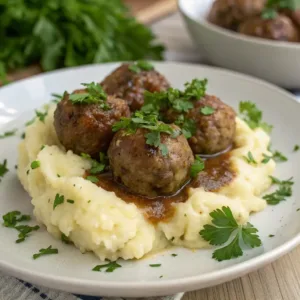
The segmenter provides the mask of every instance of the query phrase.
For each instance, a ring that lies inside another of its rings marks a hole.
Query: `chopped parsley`
[[[53,249],[51,244],[49,247],[45,249],[43,248],[39,250],[39,253],[33,254],[33,259],[36,259],[40,257],[45,255],[56,254],[58,253],[58,249],[54,248]]]
[[[74,204],[75,202],[75,201],[71,199],[67,199],[67,202],[71,204]]]
[[[95,266],[92,270],[94,271],[101,272],[102,269],[106,269],[105,272],[112,272],[118,268],[119,268],[123,267],[115,261],[111,262],[110,262],[106,264],[100,265]]]
[[[295,145],[293,149],[294,152],[297,152],[300,148],[300,146],[299,145]]]
[[[271,238],[275,236],[276,235],[270,234],[269,237]]]
[[[148,114],[144,112],[140,111],[136,111],[130,118],[121,118],[121,120],[115,123],[112,128],[114,132],[123,129],[129,134],[135,133],[138,128],[144,128],[149,130],[145,135],[146,140],[146,144],[153,146],[160,149],[163,156],[166,156],[168,153],[168,149],[166,145],[161,142],[161,133],[169,134],[172,138],[176,138],[182,132],[179,130],[175,130],[172,126],[159,121],[157,114]]]
[[[72,243],[69,238],[68,236],[67,236],[63,233],[61,233],[61,239],[63,243],[67,244],[71,244]]]
[[[45,121],[45,119],[48,113],[47,111],[43,112],[41,112],[37,110],[35,110],[36,116],[40,121],[44,123]]]
[[[43,150],[45,147],[45,145],[42,145],[40,149],[41,150]]]
[[[162,275],[158,278],[163,278],[163,275]]]
[[[263,153],[263,157],[264,157],[261,162],[261,163],[266,164],[272,159],[272,156],[268,156],[268,155]]]
[[[215,109],[213,107],[207,106],[205,106],[201,108],[200,111],[203,115],[210,115],[214,113]]]
[[[246,102],[240,102],[239,107],[239,111],[242,119],[248,124],[251,129],[254,129],[259,127],[261,128],[268,133],[270,133],[273,127],[273,126],[266,123],[262,121],[262,115],[263,117],[262,111],[258,109],[255,103],[248,101],[244,101]]]
[[[279,9],[280,10],[285,9],[292,10],[296,10],[297,7],[299,7],[299,3],[297,6],[297,1],[291,0],[268,0],[265,5],[265,7],[263,11],[262,12],[261,17],[264,19],[273,19],[277,17]]]
[[[0,183],[1,181],[1,177],[5,177],[4,176],[9,170],[7,167],[7,161],[5,158],[2,164],[0,162]]]
[[[4,133],[0,135],[0,139],[2,139],[13,136],[16,134],[17,130],[18,129],[13,129],[13,130],[5,132]]]
[[[34,226],[23,225],[19,225],[20,222],[29,221],[32,219],[29,215],[22,215],[20,211],[11,211],[4,215],[3,216],[2,218],[4,222],[3,221],[3,226],[10,228],[16,229],[19,233],[18,238],[15,243],[20,243],[24,241],[29,235],[32,231],[36,231],[40,228],[38,225]]]
[[[89,171],[90,173],[94,175],[102,173],[105,169],[108,164],[108,158],[106,154],[102,152],[100,152],[99,155],[99,162],[96,160],[92,159],[90,155],[89,154],[81,153],[81,156],[86,159],[88,159],[91,163],[91,168]]]
[[[222,209],[217,209],[211,212],[210,215],[212,218],[212,225],[206,224],[200,232],[201,237],[212,245],[218,246],[227,243],[225,246],[214,251],[212,257],[218,261],[228,260],[234,258],[238,257],[243,255],[243,251],[241,247],[241,240],[246,245],[252,248],[261,246],[261,241],[257,233],[258,231],[252,224],[248,223],[244,225],[239,225],[233,216],[231,209],[228,207],[223,206]]]
[[[204,169],[205,165],[204,161],[203,161],[199,155],[196,155],[195,158],[195,160],[190,169],[190,175],[193,179],[195,177]]]
[[[18,232],[19,230],[18,240],[16,240],[16,243],[20,243],[24,241],[29,236],[27,235],[33,231],[37,231],[40,227],[37,225],[33,226],[23,225],[18,225],[14,227]]]
[[[296,211],[298,211],[296,212],[300,211],[300,209],[299,207]]]
[[[62,99],[64,96],[65,95],[55,94],[57,93],[53,93],[50,95],[54,98],[51,100],[53,103],[59,103]]]
[[[74,104],[99,104],[100,107],[104,110],[109,110],[110,108],[106,101],[107,100],[107,96],[106,94],[100,85],[94,82],[90,83],[82,83],[82,85],[86,87],[86,92],[84,93],[72,94],[69,95],[69,100]]]
[[[150,267],[160,267],[162,265],[160,264],[149,264]]]
[[[247,156],[244,156],[244,159],[250,164],[257,164],[257,162],[254,158],[252,153],[249,151],[247,154]]]
[[[291,196],[292,194],[292,187],[294,183],[291,178],[287,180],[284,180],[282,181],[277,178],[270,176],[271,180],[272,180],[272,184],[275,184],[279,186],[277,190],[274,192],[270,194],[268,194],[262,197],[264,198],[269,205],[275,205],[280,203],[281,202],[286,200],[286,198]]]
[[[26,135],[24,131],[21,136],[21,139],[25,139]]]
[[[173,254],[175,253],[171,254],[171,256],[175,257],[179,255],[177,254]]]
[[[288,160],[287,157],[280,152],[276,150],[276,151],[273,152],[273,154],[272,158],[277,162],[286,162]]]
[[[33,161],[31,164],[31,169],[35,169],[40,167],[40,161]]]
[[[146,61],[140,60],[133,63],[129,66],[129,70],[136,73],[139,73],[144,70],[145,71],[149,71],[154,69],[154,66],[150,63]]]
[[[176,125],[180,127],[183,135],[184,135],[186,139],[188,139],[193,136],[196,132],[196,124],[194,120],[187,118],[184,117],[184,115],[180,115],[175,122]]]
[[[59,205],[63,204],[64,202],[64,196],[62,195],[56,194],[55,199],[53,205],[53,210]]]
[[[93,183],[98,183],[99,181],[99,179],[95,176],[88,176],[85,178]]]

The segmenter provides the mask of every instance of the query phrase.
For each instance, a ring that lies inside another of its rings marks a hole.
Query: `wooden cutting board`
[[[177,7],[176,0],[125,0],[125,2],[130,8],[132,12],[140,22],[148,24],[156,20],[176,11]],[[25,69],[9,74],[8,77],[9,81],[13,81],[23,79],[31,76],[36,75],[42,72],[41,68],[37,65],[33,65]],[[0,84],[1,87],[1,81]]]

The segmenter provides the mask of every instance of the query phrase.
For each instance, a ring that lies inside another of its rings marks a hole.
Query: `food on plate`
[[[271,40],[293,42],[299,42],[300,24],[299,10],[295,2],[287,0],[259,0],[255,1],[245,0],[216,0],[213,4],[207,19],[212,23],[224,28],[235,31],[242,34]]]
[[[228,28],[226,29],[236,30],[241,22],[246,19],[260,15],[262,13],[266,0],[216,0],[213,4],[208,17],[209,21],[221,27]]]
[[[170,87],[168,82],[165,77],[155,70],[153,65],[148,62],[144,61],[139,61],[131,64],[127,63],[123,64],[104,79],[101,83],[101,85],[106,93],[110,95],[114,95],[119,98],[126,100],[130,108],[133,112],[140,109],[144,103],[144,91],[155,92],[163,91]]]
[[[233,109],[215,96],[210,95],[206,95],[203,97],[198,99],[192,100],[193,108],[182,114],[184,120],[189,120],[189,122],[193,122],[194,129],[191,136],[188,140],[191,147],[194,153],[203,154],[213,154],[221,152],[231,147],[234,139],[236,127],[235,122],[236,115]],[[179,115],[174,109],[169,109],[166,114],[167,119],[173,119],[175,123]],[[180,122],[180,120],[176,122]]]
[[[106,95],[98,84],[93,83],[86,85],[87,89],[76,90],[71,94],[65,93],[62,100],[57,105],[54,117],[54,124],[57,136],[60,142],[67,150],[71,150],[77,154],[86,153],[93,157],[98,157],[99,153],[107,150],[113,136],[112,125],[123,117],[129,116],[130,112],[127,104],[124,100],[111,96]]]
[[[111,170],[115,180],[121,182],[133,192],[144,196],[153,197],[175,194],[189,179],[190,168],[194,160],[193,153],[186,139],[175,125],[170,126],[152,120],[147,123],[146,127],[153,126],[158,126],[157,130],[160,130],[159,125],[163,131],[153,131],[142,127],[138,127],[135,132],[127,132],[131,129],[129,126],[117,132],[110,145],[108,152]],[[147,144],[148,139],[154,139],[152,145]],[[160,144],[160,148],[156,148],[155,144],[157,139]]]
[[[70,94],[66,92],[59,103],[51,103],[45,113],[40,112],[33,122],[27,127],[25,137],[19,146],[18,176],[25,189],[31,196],[35,215],[38,221],[46,226],[49,233],[58,238],[72,243],[83,252],[92,250],[101,260],[138,259],[149,253],[176,246],[198,249],[225,242],[214,237],[210,225],[216,216],[235,220],[234,227],[237,233],[235,248],[240,246],[238,236],[252,234],[251,238],[243,241],[252,248],[261,245],[255,229],[247,223],[251,213],[263,210],[267,204],[278,204],[291,194],[291,182],[272,178],[276,164],[269,149],[270,138],[267,132],[270,128],[262,119],[262,114],[252,102],[240,102],[240,117],[236,115],[233,109],[215,96],[206,94],[207,80],[194,79],[181,90],[173,88],[158,92],[145,91],[145,102],[141,109],[129,115],[129,109],[123,100],[105,94],[100,85],[93,83],[85,84],[86,89]],[[226,248],[213,255],[218,260],[230,259],[242,255],[242,249],[233,254]],[[262,197],[262,194],[273,184],[279,184],[279,190]],[[90,118],[94,119],[94,113],[102,115],[94,127],[90,127]],[[195,136],[197,143],[189,142]],[[133,68],[141,68],[135,62]],[[75,118],[69,121],[65,115]],[[200,132],[206,138],[200,139]],[[100,129],[106,127],[105,134]],[[62,139],[61,132],[65,134]]]
[[[259,17],[251,18],[253,19],[248,19],[239,25],[238,32],[247,35],[274,40],[282,41],[295,42],[299,42],[299,32],[297,28],[289,17],[282,15],[278,15],[272,19],[263,19]]]

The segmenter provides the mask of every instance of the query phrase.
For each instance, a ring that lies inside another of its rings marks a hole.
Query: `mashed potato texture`
[[[22,184],[31,197],[35,215],[38,221],[45,225],[49,233],[58,238],[64,233],[82,252],[93,251],[102,261],[106,258],[113,260],[120,258],[127,259],[140,258],[150,252],[165,248],[171,245],[175,245],[192,248],[209,247],[208,243],[202,239],[199,233],[203,226],[211,221],[210,212],[223,206],[229,206],[239,223],[244,223],[248,221],[250,213],[263,210],[267,204],[259,195],[271,186],[270,176],[275,168],[275,163],[272,159],[266,164],[262,164],[263,154],[271,155],[267,148],[270,141],[269,137],[262,129],[251,130],[245,122],[237,118],[236,123],[237,129],[235,141],[236,148],[232,151],[231,161],[237,173],[235,179],[227,186],[215,193],[205,191],[201,188],[191,188],[189,192],[189,198],[186,202],[176,204],[176,210],[174,216],[170,220],[153,225],[144,218],[143,214],[135,204],[126,202],[116,196],[114,192],[108,192],[82,177],[86,170],[90,168],[90,162],[69,151],[67,152],[58,141],[53,124],[55,105],[51,105],[44,123],[38,119],[26,129],[26,137],[21,143],[19,147],[18,176]],[[250,150],[258,164],[249,164],[244,158]],[[63,204],[53,207],[56,194],[63,195],[65,200]],[[30,166],[34,160],[40,161],[40,167],[32,170]],[[71,204],[68,199],[74,200]]]

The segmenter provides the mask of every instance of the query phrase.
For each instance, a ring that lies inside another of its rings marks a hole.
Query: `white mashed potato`
[[[236,149],[232,151],[231,161],[238,175],[229,185],[221,189],[218,193],[206,192],[201,188],[190,189],[188,201],[177,204],[175,213],[171,220],[154,225],[148,222],[135,204],[128,204],[114,194],[96,186],[91,182],[82,178],[85,171],[90,168],[91,163],[70,151],[66,152],[58,141],[53,124],[53,116],[56,105],[51,105],[44,123],[37,119],[26,131],[26,137],[19,147],[18,175],[21,182],[32,198],[34,213],[39,222],[43,223],[51,234],[59,239],[63,232],[82,251],[93,251],[102,261],[106,258],[113,260],[120,258],[127,259],[140,258],[150,252],[167,247],[172,244],[192,248],[208,247],[208,243],[201,238],[199,232],[205,224],[209,223],[211,219],[208,213],[223,206],[229,206],[237,220],[241,223],[247,222],[251,212],[257,212],[265,209],[266,203],[260,196],[271,184],[269,177],[275,169],[275,163],[272,159],[266,164],[260,163],[263,158],[263,154],[272,155],[267,149],[270,140],[268,135],[261,129],[251,130],[248,125],[238,118],[236,120],[237,131],[235,141]],[[53,204],[56,194],[64,195],[65,202],[53,209]],[[250,150],[258,165],[248,164],[243,157],[247,155]],[[31,162],[36,160],[40,161],[40,167],[32,170],[30,166]],[[74,203],[69,203],[66,199],[73,199]]]

